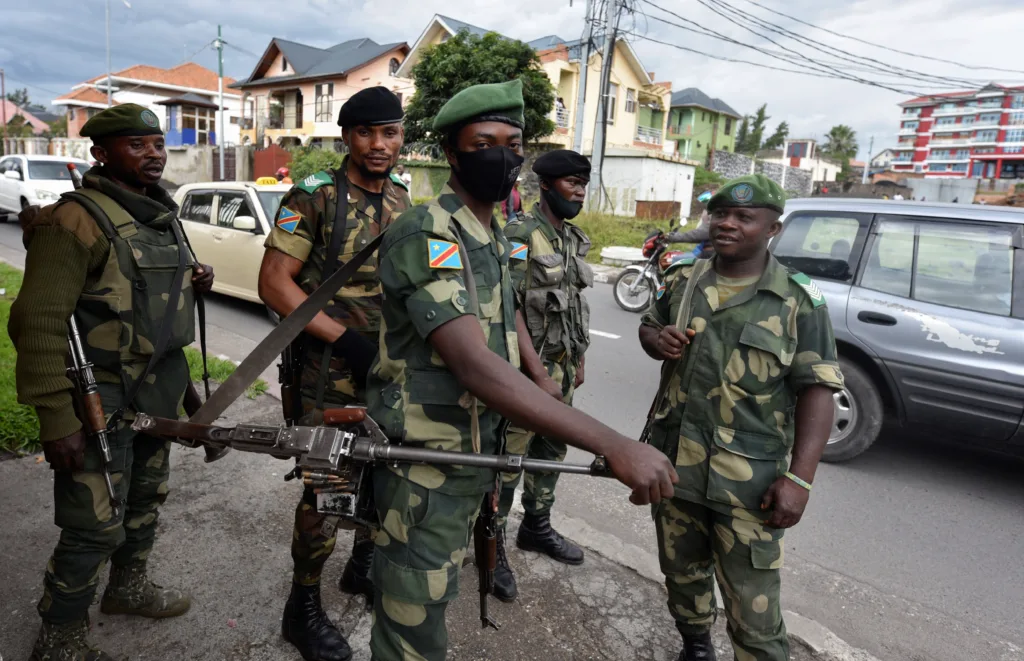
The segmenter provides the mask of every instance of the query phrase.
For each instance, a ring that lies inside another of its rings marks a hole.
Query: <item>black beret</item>
[[[562,149],[548,152],[537,158],[531,169],[540,177],[558,178],[576,175],[591,175],[591,165],[588,159],[575,151]]]
[[[342,127],[382,125],[401,122],[404,115],[400,100],[394,93],[382,86],[378,86],[361,90],[348,99],[341,107],[337,124]]]

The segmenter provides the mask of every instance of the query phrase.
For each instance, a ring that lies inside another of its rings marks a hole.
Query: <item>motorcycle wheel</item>
[[[655,288],[650,278],[644,278],[644,282],[639,283],[634,294],[629,291],[640,274],[636,271],[623,271],[616,279],[613,285],[613,295],[616,302],[621,308],[629,312],[643,312],[648,308],[652,300],[652,295]]]

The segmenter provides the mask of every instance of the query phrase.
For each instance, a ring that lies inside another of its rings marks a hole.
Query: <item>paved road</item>
[[[844,465],[824,465],[819,469],[813,498],[803,523],[787,535],[784,607],[821,622],[844,640],[885,660],[958,661],[962,659],[1024,660],[1024,557],[1024,482],[1020,463],[973,453],[935,442],[888,433],[863,457]],[[599,284],[590,297],[595,334],[587,365],[587,382],[578,392],[577,406],[627,435],[637,435],[656,386],[656,365],[644,355],[635,338],[639,317],[616,308],[609,287]],[[628,505],[625,488],[611,481],[566,476],[560,489],[555,523],[575,539],[652,577],[657,575],[653,528],[646,511]],[[261,307],[215,296],[209,306],[212,351],[238,359],[271,328]],[[20,252],[20,237],[14,225],[0,226],[0,258]],[[586,454],[573,450],[569,460],[586,461]]]

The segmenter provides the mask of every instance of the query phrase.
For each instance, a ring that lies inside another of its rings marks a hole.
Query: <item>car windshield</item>
[[[91,167],[88,164],[75,161],[52,161],[28,160],[29,178],[33,180],[53,180],[70,181],[70,175],[67,169],[67,163],[74,163],[80,174],[84,175],[86,171]]]
[[[276,217],[277,212],[281,201],[287,191],[259,191],[257,195],[268,220],[272,223]]]

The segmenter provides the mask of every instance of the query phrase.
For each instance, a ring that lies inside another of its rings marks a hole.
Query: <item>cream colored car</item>
[[[211,182],[183,185],[175,194],[175,200],[180,208],[179,217],[200,262],[211,265],[215,273],[214,292],[254,302],[261,303],[258,294],[258,275],[264,252],[263,245],[282,199],[291,186],[283,184],[263,185],[247,182]]]

